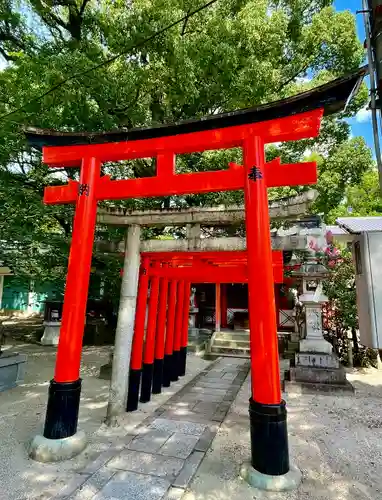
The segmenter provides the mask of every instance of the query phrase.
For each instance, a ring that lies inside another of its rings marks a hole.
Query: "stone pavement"
[[[138,500],[180,500],[197,470],[246,377],[249,367],[248,361],[240,359],[220,358],[197,376],[172,397],[118,443],[100,454],[97,459],[81,470],[75,476],[54,499],[59,500],[117,500],[131,499]]]

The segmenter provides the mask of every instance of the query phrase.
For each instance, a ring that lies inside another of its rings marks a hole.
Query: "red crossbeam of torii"
[[[289,140],[303,139],[317,135],[323,111],[319,109],[298,115],[260,124],[247,125],[179,135],[175,138],[169,137],[108,144],[62,147],[44,147],[44,162],[52,167],[65,166],[82,166],[81,182],[71,181],[65,186],[50,186],[45,188],[44,201],[48,205],[77,202],[78,194],[90,195],[90,184],[84,171],[88,169],[89,158],[97,158],[97,162],[127,160],[152,156],[156,157],[157,171],[154,177],[120,180],[112,180],[107,175],[94,178],[92,184],[92,197],[97,200],[110,200],[213,192],[243,189],[245,173],[243,166],[231,162],[228,169],[209,172],[197,172],[182,174],[175,174],[175,155],[208,149],[231,148],[241,145],[246,136],[260,134],[265,143]],[[288,186],[307,184],[317,183],[316,163],[312,162],[292,164],[280,164],[280,158],[265,164],[264,175],[267,187]]]
[[[167,251],[163,252],[141,252],[141,259],[149,259],[150,263],[148,270],[149,277],[164,277],[168,279],[184,280],[194,283],[248,283],[247,251],[206,251],[192,252]],[[273,251],[272,255],[273,273],[274,283],[283,283],[283,256],[282,251]]]
[[[53,204],[76,203],[79,194],[90,195],[96,200],[106,200],[179,195],[244,189],[245,167],[233,163],[225,170],[179,174],[175,173],[175,155],[198,151],[236,147],[241,146],[246,137],[253,135],[261,135],[264,144],[281,141],[296,140],[317,136],[323,111],[319,109],[297,115],[258,124],[238,126],[167,137],[109,144],[84,145],[59,147],[46,147],[43,151],[43,161],[51,167],[66,166],[82,166],[80,182],[70,181],[66,186],[50,186],[45,188],[44,199],[45,204]],[[111,180],[109,176],[95,176],[91,183],[86,172],[90,167],[90,157],[100,162],[126,160],[155,156],[157,169],[155,176],[142,178],[122,180]],[[316,162],[309,162],[293,164],[280,164],[280,158],[265,164],[264,171],[258,174],[253,170],[253,175],[262,175],[268,187],[289,186],[317,183]]]

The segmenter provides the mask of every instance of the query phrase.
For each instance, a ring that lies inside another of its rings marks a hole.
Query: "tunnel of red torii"
[[[315,163],[282,164],[278,160],[266,163],[264,146],[269,143],[292,141],[317,137],[323,115],[342,110],[363,79],[364,69],[307,92],[273,103],[170,125],[95,134],[29,130],[26,135],[32,146],[42,149],[44,162],[50,167],[75,167],[80,169],[80,179],[63,186],[50,186],[45,189],[44,201],[48,204],[74,203],[76,207],[66,284],[61,328],[54,377],[50,385],[43,438],[35,439],[31,447],[31,455],[38,458],[42,440],[76,439],[81,387],[80,370],[82,343],[98,201],[204,193],[244,189],[250,342],[251,374],[251,396],[249,404],[251,437],[251,460],[254,470],[267,475],[284,475],[290,470],[289,461],[286,406],[281,394],[272,261],[267,192],[268,187],[314,184],[317,179]],[[167,325],[164,349],[173,329],[173,352],[179,352],[185,341],[185,312],[181,318],[180,310],[189,288],[187,279],[178,279],[170,277],[152,276],[149,303],[159,298],[160,280],[169,279],[167,318],[161,318]],[[243,165],[230,164],[226,170],[177,174],[175,170],[176,155],[228,148],[242,148]],[[152,177],[116,180],[101,174],[102,163],[147,158],[156,158],[156,174]],[[143,348],[143,364],[150,362],[156,349],[163,350],[163,345],[155,345],[155,333],[150,330],[151,319],[149,313],[145,344]],[[142,287],[148,287],[149,276],[143,263],[140,270],[138,298],[143,296]],[[140,306],[139,299],[136,308],[135,333],[138,329]],[[127,378],[132,374],[133,358]],[[133,347],[135,342],[140,341],[134,334]],[[178,321],[172,327],[172,317]],[[183,375],[178,367],[177,376]],[[173,360],[173,366],[181,366]],[[73,454],[80,451],[78,445]]]
[[[127,410],[132,411],[138,409],[139,388],[141,388],[140,402],[148,402],[153,394],[160,394],[162,386],[166,387],[186,373],[186,360],[188,337],[191,283],[248,283],[247,251],[218,251],[216,252],[141,252],[141,271],[139,281],[134,336],[131,357]],[[281,251],[272,251],[273,282],[283,283],[283,255]],[[151,282],[147,318],[146,340],[145,333],[146,306],[149,288]],[[216,304],[220,302],[218,294]],[[171,290],[169,294],[169,282]]]

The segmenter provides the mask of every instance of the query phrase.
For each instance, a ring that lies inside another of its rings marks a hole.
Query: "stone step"
[[[211,354],[214,356],[219,357],[235,358],[246,359],[250,359],[250,358],[249,354],[235,354],[227,352],[217,353],[212,352]]]
[[[235,333],[234,331],[230,332],[229,332],[223,331],[225,332],[217,332],[215,335],[215,340],[223,340],[228,341],[226,340],[241,341],[249,341],[249,331],[248,333],[240,332]]]
[[[290,369],[290,360],[288,359],[281,359],[279,360],[280,368],[280,372],[281,370],[285,371],[289,371]]]
[[[198,342],[189,341],[188,346],[187,348],[189,352],[199,353],[205,351],[205,341],[196,341]]]
[[[288,350],[290,350],[297,351],[299,348],[299,343],[298,341],[294,342],[296,341],[288,341],[287,346],[288,344]]]
[[[285,352],[284,350],[283,357],[286,359],[294,359],[295,357],[295,351],[286,350]]]
[[[213,345],[211,349],[212,354],[213,353],[220,354],[224,353],[237,354],[244,354],[248,356],[249,356],[250,351],[249,347],[245,348],[239,348],[237,349],[229,347],[217,346]]]
[[[215,347],[227,347],[239,349],[244,348],[249,348],[250,345],[249,340],[242,340],[224,339],[220,338],[216,339],[216,337],[212,345]]]

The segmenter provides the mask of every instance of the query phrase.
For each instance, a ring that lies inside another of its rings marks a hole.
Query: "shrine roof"
[[[343,110],[349,100],[358,89],[366,73],[366,66],[352,73],[310,90],[288,98],[257,106],[208,116],[197,119],[186,120],[176,123],[157,125],[150,127],[97,132],[67,132],[30,127],[25,130],[26,137],[31,146],[40,149],[45,146],[59,146],[82,145],[149,139],[203,131],[262,122],[299,114],[323,107],[326,116]]]
[[[346,231],[351,234],[355,234],[367,232],[373,232],[382,231],[382,216],[374,216],[372,217],[345,217],[336,219],[337,224]]]

